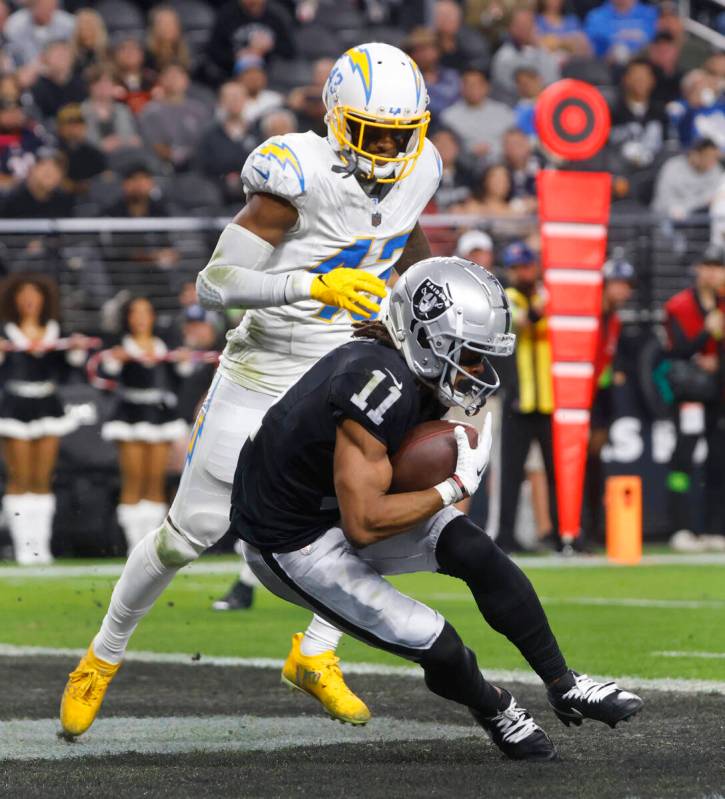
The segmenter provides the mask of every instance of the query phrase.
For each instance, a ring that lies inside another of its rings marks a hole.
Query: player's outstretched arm
[[[334,463],[334,478],[336,494],[341,512],[342,526],[345,535],[355,546],[363,547],[406,531],[442,508],[443,502],[441,495],[435,488],[422,491],[393,494],[387,494],[392,478],[392,468],[385,445],[358,423],[346,418],[337,428]]]
[[[208,265],[198,274],[196,285],[200,302],[204,307],[212,309],[274,307],[312,299],[357,313],[367,318],[380,309],[366,294],[382,297],[386,294],[384,282],[362,270],[340,268],[323,275],[314,275],[302,270],[283,274],[270,274],[265,272],[265,268],[275,249],[297,222],[298,212],[290,202],[272,194],[254,193],[244,208],[223,231]]]

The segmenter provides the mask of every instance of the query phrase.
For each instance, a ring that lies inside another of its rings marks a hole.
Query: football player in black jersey
[[[232,530],[242,539],[247,563],[273,593],[313,611],[363,641],[421,664],[428,687],[439,695],[465,705],[498,746],[511,759],[549,760],[557,757],[553,742],[506,690],[486,682],[479,670],[475,656],[441,614],[395,589],[382,575],[435,570],[465,580],[487,624],[510,639],[545,683],[553,711],[567,725],[589,717],[614,725],[638,712],[643,700],[611,683],[599,683],[568,668],[530,581],[479,527],[452,505],[475,491],[487,464],[491,443],[490,418],[486,420],[478,447],[472,449],[461,426],[455,429],[458,457],[454,475],[429,490],[388,495],[392,474],[391,458],[409,430],[425,420],[440,418],[448,407],[459,405],[469,414],[477,412],[500,382],[486,355],[511,355],[514,346],[508,301],[498,281],[481,267],[459,258],[431,258],[414,265],[396,283],[383,321],[362,325],[357,338],[321,359],[269,409],[257,433],[247,441],[240,455],[232,493]]]

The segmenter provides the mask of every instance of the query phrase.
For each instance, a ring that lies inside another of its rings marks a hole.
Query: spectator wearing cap
[[[21,103],[18,83],[13,76],[5,76],[0,81],[0,189],[7,189],[23,181],[35,160],[35,154],[44,146],[48,145],[48,137],[43,128],[29,119]]]
[[[268,89],[268,80],[263,59],[255,55],[249,55],[239,60],[235,66],[234,72],[237,79],[246,92],[247,98],[244,109],[244,118],[247,125],[251,126],[267,113],[272,110],[282,106],[284,98],[278,92]]]
[[[208,121],[208,113],[206,107],[199,101],[188,96],[189,80],[188,73],[181,64],[170,63],[163,68],[159,76],[158,97],[145,105],[139,116],[139,127],[146,143],[170,171],[181,171],[187,169]]]
[[[453,206],[461,203],[468,199],[471,193],[471,186],[474,181],[475,159],[462,152],[461,144],[457,135],[451,130],[447,128],[439,128],[430,137],[441,157],[442,165],[441,180],[434,196],[435,207],[438,211],[445,212]]]
[[[404,48],[410,55],[419,67],[424,78],[429,97],[429,109],[433,117],[436,117],[460,98],[460,78],[457,70],[440,65],[441,52],[436,34],[431,28],[419,27],[411,31],[404,41]]]
[[[244,108],[247,98],[246,91],[238,81],[228,81],[219,88],[215,120],[202,137],[197,148],[196,164],[200,171],[217,184],[221,190],[226,204],[241,204],[244,200],[241,178],[241,168],[250,152],[254,149],[255,142],[244,120]]]
[[[122,196],[104,210],[104,216],[126,218],[161,217],[169,216],[168,208],[157,187],[151,169],[145,160],[140,159],[127,163],[122,172]]]
[[[141,142],[135,118],[127,105],[116,100],[117,89],[114,80],[114,72],[110,66],[101,65],[90,67],[86,74],[89,90],[89,97],[80,105],[86,123],[88,141],[108,155],[120,150],[140,147]]]
[[[151,100],[151,93],[155,80],[155,74],[144,65],[145,54],[141,44],[135,36],[123,33],[115,42],[112,49],[112,64],[118,89],[117,98],[126,104],[135,115],[139,114],[147,103]]]
[[[536,102],[544,87],[541,77],[535,67],[521,66],[516,71],[514,76],[517,96],[517,101],[514,107],[515,125],[533,140],[537,137],[535,122],[535,110]]]
[[[241,59],[253,56],[263,59],[265,63],[274,58],[293,59],[296,53],[291,21],[284,10],[263,0],[229,0],[218,12],[205,53],[204,72],[209,82],[215,84],[230,77],[235,64]]]
[[[602,312],[594,368],[593,397],[590,415],[591,424],[584,498],[585,503],[583,528],[588,536],[599,540],[603,533],[604,472],[601,460],[601,452],[608,439],[609,428],[614,420],[613,396],[614,386],[622,385],[626,379],[618,358],[618,348],[622,327],[619,311],[631,298],[636,275],[634,268],[619,249],[615,249],[611,257],[603,266]]]
[[[627,64],[621,78],[618,96],[611,112],[611,128],[609,142],[621,162],[625,175],[632,179],[634,173],[647,177],[650,187],[663,149],[668,122],[664,107],[652,98],[656,78],[651,64],[645,59],[634,59]]]
[[[659,31],[646,50],[647,57],[654,69],[656,82],[653,94],[653,100],[665,106],[679,98],[683,73],[679,66],[681,50],[681,45],[672,34],[666,31]]]
[[[695,142],[686,153],[674,156],[665,162],[657,177],[652,208],[657,213],[675,220],[680,220],[699,210],[706,211],[717,192],[723,171],[720,162],[720,150],[711,139],[702,139]]]
[[[494,253],[493,242],[490,236],[483,231],[477,230],[469,230],[461,235],[456,246],[455,254],[460,257],[472,261],[481,266],[490,272],[494,272]]]
[[[506,291],[511,306],[513,329],[517,337],[516,353],[512,363],[503,366],[502,383],[505,387],[501,441],[501,473],[506,477],[501,483],[500,523],[497,542],[504,551],[515,551],[521,548],[514,538],[519,497],[529,450],[534,442],[538,442],[543,458],[547,481],[552,531],[541,531],[546,537],[557,538],[556,505],[554,486],[551,415],[553,411],[553,389],[551,373],[551,356],[538,261],[531,249],[522,241],[515,241],[503,249],[502,262],[510,283]]]
[[[559,79],[560,75],[560,68],[556,58],[546,49],[540,46],[537,39],[535,17],[530,9],[520,8],[513,11],[509,24],[507,38],[494,55],[491,67],[491,77],[495,85],[514,97],[516,92],[515,76],[517,69],[524,66],[534,67],[545,86]]]
[[[35,61],[50,42],[71,40],[75,26],[75,17],[60,9],[57,0],[30,0],[25,7],[18,10],[7,19],[3,32],[17,66],[26,66]]]
[[[565,0],[538,0],[537,4],[535,21],[537,38],[539,45],[552,53],[561,65],[572,56],[584,57],[591,54],[591,48],[578,17],[574,14],[564,12]]]
[[[473,67],[480,69],[487,69],[490,61],[489,44],[479,32],[464,24],[461,5],[453,0],[436,0],[433,9],[433,28],[435,32],[440,50],[440,65],[459,71]]]
[[[501,153],[501,139],[505,131],[514,124],[514,114],[508,106],[489,98],[489,83],[485,73],[477,69],[468,69],[462,73],[461,84],[461,99],[445,110],[441,116],[441,122],[447,127],[454,131],[461,141],[465,150],[478,158],[497,159]]]
[[[173,247],[169,234],[161,229],[139,232],[123,232],[113,233],[104,253],[106,262],[110,264],[121,263],[123,268],[111,271],[114,288],[136,292],[141,285],[148,296],[167,297],[172,290],[173,280],[169,272],[178,262],[178,253]],[[104,210],[102,215],[106,217],[131,218],[164,217],[169,216],[169,210],[157,186],[149,166],[144,159],[128,162],[122,173],[122,194],[119,199]]]
[[[586,17],[584,29],[596,56],[606,58],[613,63],[624,63],[632,56],[647,46],[655,34],[658,13],[655,7],[635,0],[607,0],[603,4],[589,12]]]
[[[47,147],[39,150],[24,182],[12,190],[6,197],[2,207],[3,215],[8,218],[49,219],[68,217],[73,216],[74,202],[72,196],[62,189],[65,172],[65,159],[59,151]]]
[[[672,123],[677,129],[678,136],[683,147],[689,147],[696,139],[707,138],[715,142],[725,152],[725,100],[719,93],[719,80],[702,69],[695,69],[686,74],[681,83],[682,97],[680,101],[671,105],[669,109]]]
[[[46,120],[53,120],[60,109],[65,105],[82,102],[87,97],[87,88],[82,78],[76,71],[74,65],[74,57],[71,45],[65,41],[55,41],[48,44],[42,53],[42,74],[38,79],[32,89],[33,101]]]
[[[669,358],[685,366],[674,385],[675,376],[670,369],[669,380],[676,397],[683,405],[674,405],[677,441],[670,463],[668,481],[671,516],[675,533],[671,543],[677,549],[695,549],[708,542],[694,538],[695,522],[692,486],[693,456],[702,425],[693,424],[696,411],[688,401],[699,400],[704,405],[704,425],[708,454],[705,466],[704,497],[704,530],[705,534],[722,536],[725,532],[725,505],[722,494],[725,480],[725,253],[719,244],[710,244],[694,264],[694,284],[672,297],[665,305]],[[695,383],[703,386],[697,396],[689,393]]]
[[[59,149],[63,154],[66,160],[67,166],[64,188],[74,195],[85,194],[88,190],[90,180],[105,171],[108,167],[106,155],[99,149],[87,140],[87,126],[80,105],[73,104],[64,107],[59,111],[56,120],[56,126]]]

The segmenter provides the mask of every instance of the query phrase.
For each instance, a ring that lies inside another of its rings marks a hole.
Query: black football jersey
[[[335,496],[333,466],[337,425],[344,419],[352,419],[385,444],[390,455],[395,453],[407,431],[421,422],[441,417],[445,411],[431,391],[417,381],[399,352],[379,342],[359,339],[337,348],[317,362],[268,410],[256,435],[246,442],[240,454],[232,492],[231,528],[234,533],[259,549],[271,551],[293,551],[310,543],[339,521],[340,514]]]

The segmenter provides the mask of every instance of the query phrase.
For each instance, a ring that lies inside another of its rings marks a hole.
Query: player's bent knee
[[[197,559],[204,550],[203,547],[191,541],[182,531],[174,529],[167,519],[156,532],[155,537],[156,553],[162,565],[168,568],[180,568]]]
[[[419,662],[426,672],[434,672],[459,660],[465,650],[462,640],[454,628],[446,620],[440,634],[429,649],[424,652]]]
[[[498,560],[499,556],[506,558],[505,554],[501,551],[485,531],[464,515],[460,515],[448,523],[441,533],[436,548],[436,558],[442,572],[465,579],[486,565]]]

